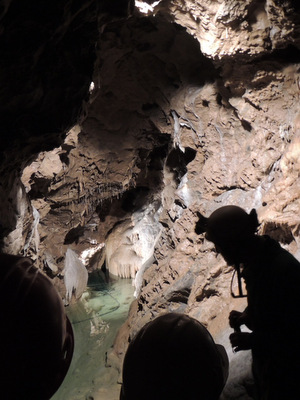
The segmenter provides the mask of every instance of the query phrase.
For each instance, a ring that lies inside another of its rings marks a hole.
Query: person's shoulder
[[[282,264],[286,264],[291,266],[295,266],[296,268],[300,270],[300,262],[296,259],[294,255],[292,254],[287,250],[283,248],[279,242],[273,239],[269,236],[268,235],[264,235],[260,237],[260,239],[262,246],[262,252],[264,253],[264,257],[269,259],[272,258],[275,263]]]
[[[268,254],[268,255],[272,253],[274,254],[281,253],[288,253],[287,250],[284,249],[278,241],[272,238],[268,235],[261,235],[263,236],[258,236],[259,243],[259,247],[264,254]]]
[[[272,238],[268,235],[263,235],[259,236],[259,238],[260,242],[265,246],[270,247],[281,248],[281,244],[280,246],[279,242]]]
[[[280,253],[283,249],[284,250],[278,242],[267,235],[263,235],[259,236],[257,235],[255,239],[256,239],[255,245],[256,251],[257,256],[261,259],[262,258],[271,258],[276,254]]]

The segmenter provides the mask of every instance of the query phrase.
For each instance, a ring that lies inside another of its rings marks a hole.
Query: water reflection
[[[118,330],[127,317],[129,307],[133,299],[133,294],[134,290],[131,279],[123,279],[113,280],[107,283],[101,274],[96,272],[90,275],[88,286],[88,290],[83,294],[81,301],[66,308],[67,313],[73,327],[75,339],[75,349],[73,359],[68,373],[62,385],[56,394],[52,398],[52,400],[118,400],[120,387],[117,383],[117,371],[112,368],[105,368],[105,362],[106,352],[112,345]]]

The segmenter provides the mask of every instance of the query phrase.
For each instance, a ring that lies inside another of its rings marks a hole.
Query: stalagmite
[[[66,288],[66,298],[67,302],[71,301],[73,294],[76,299],[80,298],[86,287],[88,279],[88,273],[83,263],[79,259],[76,253],[68,247],[65,260],[64,280]]]

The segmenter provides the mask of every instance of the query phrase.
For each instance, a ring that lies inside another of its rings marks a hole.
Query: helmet
[[[130,343],[124,359],[123,368],[123,383],[120,395],[120,400],[160,399],[167,400],[187,399],[192,400],[200,398],[204,400],[214,400],[218,399],[228,377],[228,358],[223,346],[217,345],[205,327],[195,319],[183,314],[169,313],[158,317],[144,326]]]
[[[47,400],[51,398],[62,382],[68,370],[72,358],[74,341],[72,327],[64,312],[64,308],[61,298],[50,280],[34,267],[30,259],[6,254],[0,254],[0,280],[1,324],[0,331],[1,335],[0,342],[0,384],[2,397],[9,400]]]
[[[199,234],[206,232],[206,239],[218,244],[247,238],[255,233],[259,225],[256,210],[252,208],[250,214],[238,206],[228,205],[230,206],[224,206],[214,211],[209,218],[207,218],[198,213],[199,221],[196,223],[195,232]]]

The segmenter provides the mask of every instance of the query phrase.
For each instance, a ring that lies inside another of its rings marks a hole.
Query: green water
[[[82,297],[81,301],[65,309],[72,324],[75,338],[75,344],[74,355],[67,375],[63,383],[60,388],[52,398],[52,400],[118,400],[120,386],[117,382],[118,376],[117,371],[113,368],[106,368],[105,363],[106,353],[111,347],[119,329],[127,317],[130,304],[133,300],[133,294],[134,290],[131,279],[122,279],[116,280],[106,283],[100,274],[94,273],[89,278],[89,287]]]

